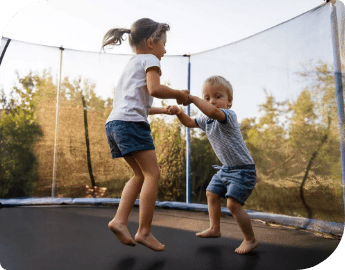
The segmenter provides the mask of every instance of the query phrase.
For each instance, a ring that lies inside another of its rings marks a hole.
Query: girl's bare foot
[[[165,245],[161,244],[151,233],[148,235],[142,235],[138,233],[135,236],[135,241],[155,251],[164,251],[165,247]]]
[[[239,247],[235,250],[236,253],[241,254],[245,254],[251,251],[258,246],[259,242],[255,239],[250,241],[244,240],[243,241]]]
[[[203,238],[218,238],[222,235],[221,234],[220,230],[217,230],[210,228],[206,230],[199,233],[196,233],[196,236]]]
[[[114,233],[121,243],[127,245],[131,246],[135,246],[136,244],[134,240],[132,239],[130,234],[126,225],[121,224],[117,223],[114,221],[110,221],[108,225],[108,228]]]

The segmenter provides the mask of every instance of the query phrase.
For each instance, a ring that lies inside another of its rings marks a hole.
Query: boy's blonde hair
[[[227,91],[229,101],[230,100],[231,100],[231,104],[230,108],[232,106],[233,94],[233,89],[231,83],[224,78],[225,77],[219,76],[211,76],[204,81],[203,88],[204,89],[206,85],[210,84],[211,85],[220,85],[225,87]]]

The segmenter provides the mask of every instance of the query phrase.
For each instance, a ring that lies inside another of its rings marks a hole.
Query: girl
[[[108,226],[121,242],[126,245],[135,246],[135,241],[157,251],[163,251],[165,246],[158,241],[151,233],[151,226],[155,205],[158,182],[160,174],[151,132],[147,118],[149,114],[167,113],[165,108],[151,108],[154,97],[164,99],[176,99],[178,104],[189,105],[188,91],[175,90],[160,84],[161,71],[159,62],[166,52],[165,48],[166,40],[166,33],[170,28],[168,24],[159,23],[147,18],[142,18],[133,23],[130,29],[117,28],[109,30],[104,37],[102,48],[109,45],[120,45],[124,34],[128,34],[129,43],[136,55],[129,60],[118,82],[113,103],[113,109],[106,122],[106,134],[113,158],[123,157],[133,170],[134,176],[128,181],[123,190],[120,203],[115,217],[109,222]],[[139,228],[133,240],[127,228],[127,222],[132,207],[140,192]]]

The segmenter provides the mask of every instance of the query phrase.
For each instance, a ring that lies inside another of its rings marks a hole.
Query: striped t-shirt
[[[224,121],[220,121],[212,119],[204,115],[196,118],[195,121],[198,127],[205,131],[207,137],[214,151],[221,163],[225,166],[237,166],[242,165],[255,164],[246,146],[238,124],[236,115],[234,111],[227,109],[221,109],[225,114],[226,118]]]

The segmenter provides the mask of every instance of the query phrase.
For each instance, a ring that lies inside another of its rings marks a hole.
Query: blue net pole
[[[344,106],[343,91],[342,76],[340,55],[339,44],[338,28],[336,7],[335,4],[335,0],[332,1],[331,16],[332,38],[333,49],[334,67],[335,85],[337,108],[339,129],[340,131],[340,148],[341,160],[342,174],[343,192],[343,196],[344,204],[345,206],[345,127]]]

